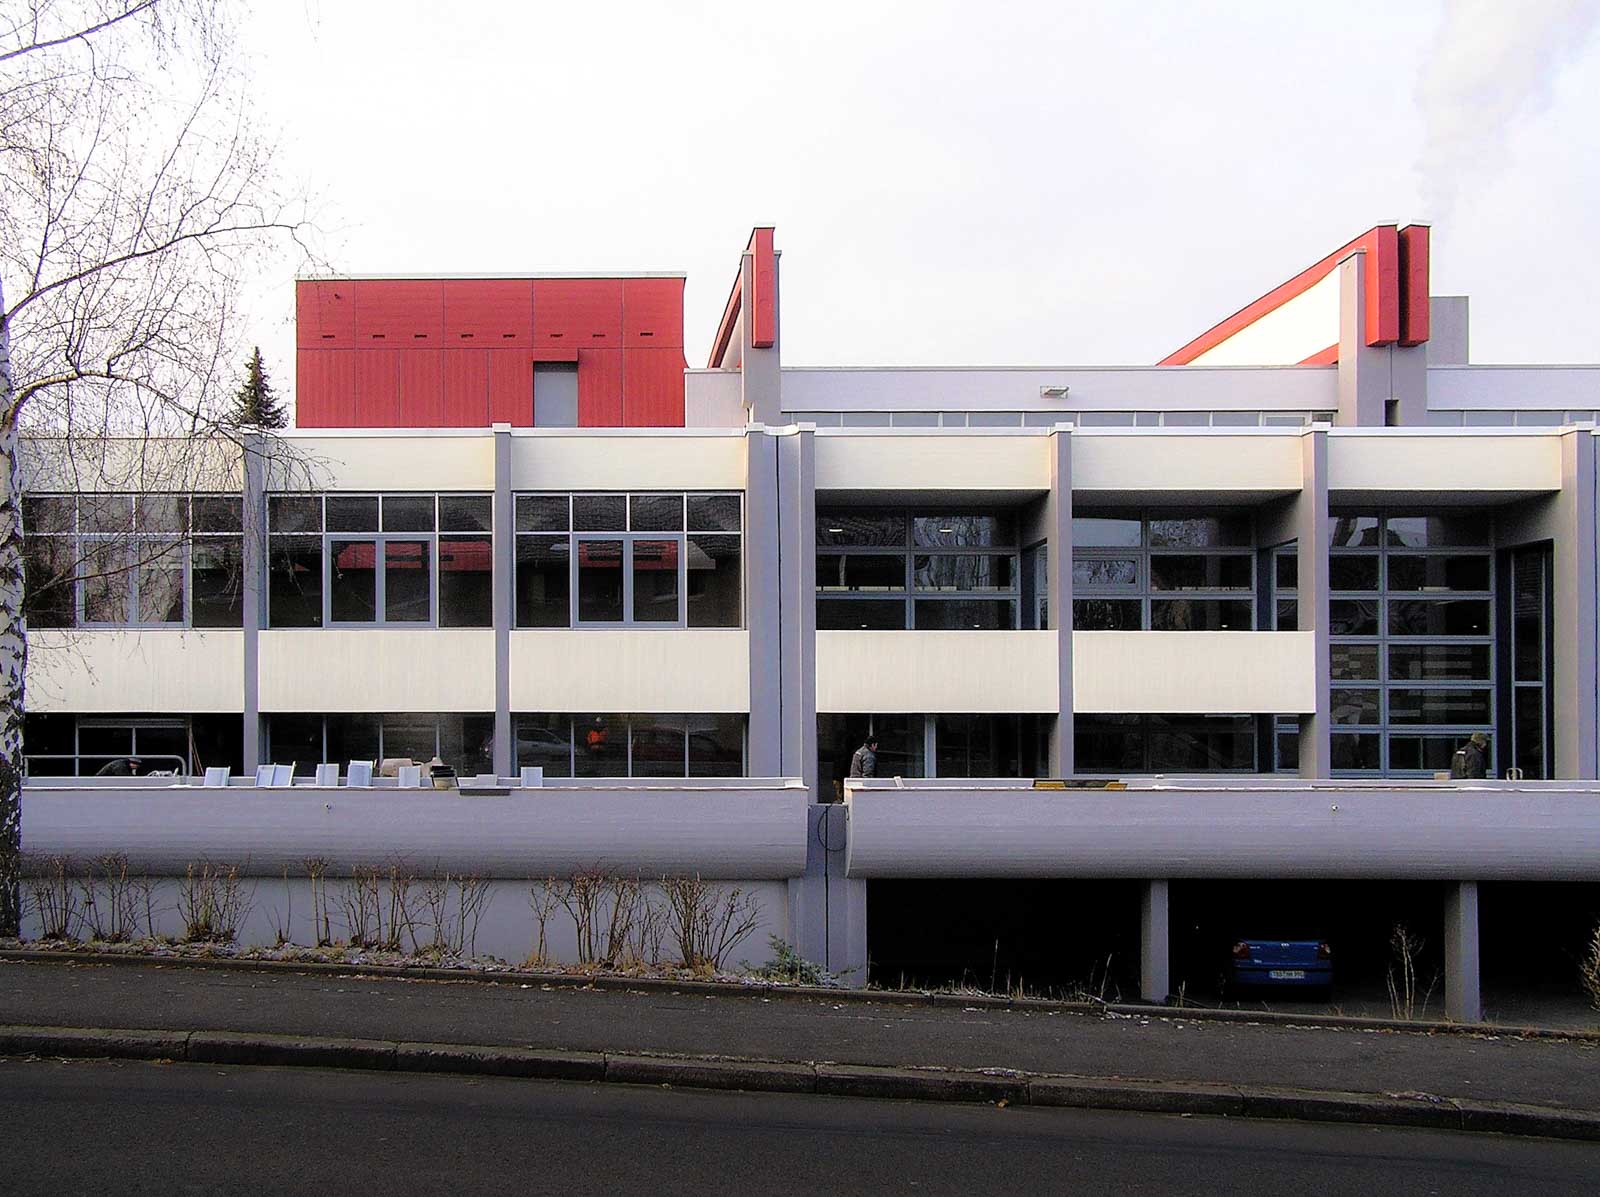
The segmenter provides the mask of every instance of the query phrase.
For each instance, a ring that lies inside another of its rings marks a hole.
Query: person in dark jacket
[[[875,735],[869,735],[861,747],[856,750],[852,756],[849,767],[848,777],[871,778],[876,776],[877,750],[879,741]]]
[[[112,777],[127,776],[139,776],[143,773],[142,761],[136,757],[120,757],[112,760],[97,770],[96,776]]]
[[[1452,759],[1451,778],[1462,779],[1482,779],[1487,777],[1488,758],[1487,754],[1488,738],[1483,732],[1473,732],[1469,738],[1468,742],[1456,751]]]

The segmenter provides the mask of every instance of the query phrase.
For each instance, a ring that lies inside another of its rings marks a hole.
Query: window
[[[1252,716],[1128,715],[1079,715],[1074,718],[1075,766],[1082,773],[1142,773],[1251,772],[1256,768],[1256,719]]]
[[[740,714],[637,714],[593,713],[585,714],[524,714],[515,717],[516,737],[515,756],[518,767],[542,767],[546,778],[636,778],[735,777],[744,775],[745,716]]]
[[[314,776],[316,764],[329,762],[347,770],[350,760],[381,762],[386,759],[405,758],[421,764],[436,757],[454,768],[459,777],[493,772],[493,715],[489,714],[276,714],[268,720],[268,759],[281,764],[293,764],[296,776]]]
[[[198,775],[208,766],[224,766],[236,773],[242,769],[242,723],[237,715],[151,716],[136,715],[83,716],[28,714],[25,718],[26,771],[31,777],[92,776],[109,766],[137,757],[142,773],[163,772]]]
[[[32,627],[242,627],[242,501],[239,496],[160,494],[94,494],[90,495],[28,495],[23,501],[26,614]]]
[[[742,622],[742,496],[669,492],[625,494],[523,494],[516,497],[516,626],[525,628],[612,627],[739,627]]]
[[[1494,582],[1486,519],[1470,513],[1433,515],[1336,512],[1330,561],[1331,761],[1334,773],[1406,774],[1448,770],[1453,752],[1474,730],[1492,734],[1495,722]]]
[[[273,495],[268,498],[268,621],[270,627],[317,627],[326,625],[492,627],[492,497],[488,495],[441,495],[406,493],[375,495]]]
[[[1255,560],[1252,523],[1248,515],[1181,516],[1154,512],[1107,512],[1073,517],[1073,625],[1076,630],[1251,630],[1255,625]]]
[[[1011,512],[930,512],[899,510],[821,509],[816,516],[816,566],[817,622],[818,629],[902,629],[985,630],[1018,628],[1021,597],[1021,569],[1016,520]]]

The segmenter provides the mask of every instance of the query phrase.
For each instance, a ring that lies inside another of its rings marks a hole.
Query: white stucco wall
[[[1337,492],[1455,492],[1492,495],[1497,492],[1540,492],[1561,489],[1561,436],[1551,432],[1488,433],[1474,432],[1413,432],[1391,429],[1369,431],[1336,429],[1330,433],[1328,446],[1329,488]]]
[[[1079,429],[1072,434],[1072,480],[1074,492],[1142,492],[1157,498],[1164,492],[1245,492],[1261,496],[1298,491],[1302,485],[1302,433],[1295,430],[1261,430],[1248,433],[1186,432],[1147,429],[1135,434]]]
[[[740,629],[623,630],[522,630],[510,632],[511,709],[523,712],[671,712],[736,713],[750,710],[749,633]]]
[[[1290,714],[1313,711],[1315,703],[1314,641],[1312,632],[1240,631],[1236,632],[1094,631],[1073,633],[1073,706],[1076,713]]]
[[[27,706],[33,712],[118,713],[230,713],[243,711],[243,632],[235,630],[39,629],[30,632],[27,678]]]
[[[1014,713],[1048,713],[1058,711],[1057,634],[1051,631],[892,631],[823,630],[816,633],[816,690],[819,713],[879,712]]]
[[[747,470],[743,433],[695,434],[665,429],[647,429],[635,431],[614,430],[600,435],[590,430],[520,430],[512,435],[512,489],[517,490],[633,490],[659,489],[712,490],[744,489]]]
[[[494,487],[494,445],[490,432],[442,430],[388,433],[369,429],[347,435],[300,433],[285,434],[285,450],[275,459],[269,478],[269,489],[293,490],[316,489],[363,491],[492,491]]]
[[[929,430],[820,430],[815,441],[817,490],[1045,490],[1050,486],[1050,439],[1046,434],[976,435]]]
[[[491,712],[495,704],[494,632],[489,629],[279,629],[260,632],[260,708],[262,712]]]

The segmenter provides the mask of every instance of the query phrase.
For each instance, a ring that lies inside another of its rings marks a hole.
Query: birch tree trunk
[[[17,426],[12,414],[12,387],[9,356],[9,333],[3,289],[0,283],[0,414],[0,496],[0,938],[20,934],[21,786],[23,773],[23,724],[27,643],[23,615],[24,580],[21,532],[21,491],[17,452]]]

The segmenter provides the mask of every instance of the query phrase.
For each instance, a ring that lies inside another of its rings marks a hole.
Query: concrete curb
[[[1078,1002],[936,992],[830,988],[792,985],[753,984],[520,970],[486,971],[434,967],[169,956],[83,951],[0,949],[0,962],[133,965],[286,974],[342,976],[360,975],[419,980],[468,981],[489,985],[529,985],[602,991],[690,994],[730,998],[818,1001],[943,1008],[1076,1013],[1101,1017],[1160,1017],[1186,1020],[1337,1029],[1394,1031],[1424,1034],[1487,1035],[1600,1043],[1600,1029],[1557,1028],[1507,1024],[1387,1019],[1352,1016],[1128,1003]]]
[[[1005,1071],[979,1072],[819,1063],[557,1051],[486,1046],[221,1032],[22,1026],[0,1026],[0,1056],[157,1060],[239,1066],[265,1065],[514,1077],[946,1102],[996,1104],[1403,1126],[1600,1142],[1600,1112],[1512,1103],[1445,1098],[1419,1093],[1355,1093],[1116,1078],[1039,1075]]]

